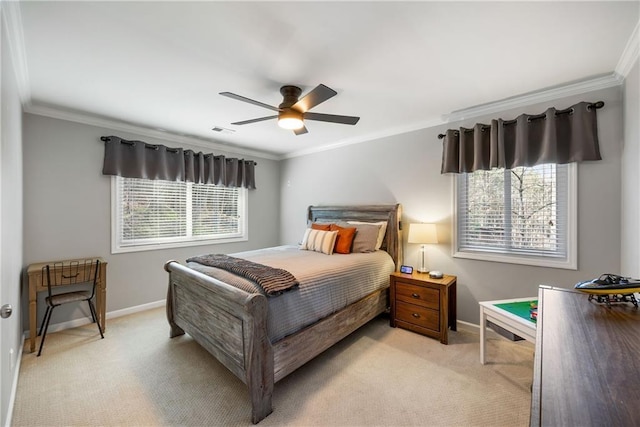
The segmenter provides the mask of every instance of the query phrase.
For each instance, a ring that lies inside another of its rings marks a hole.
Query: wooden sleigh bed
[[[169,274],[169,281],[167,301],[167,313],[171,338],[187,333],[247,385],[252,407],[251,421],[256,424],[272,412],[272,396],[274,384],[348,335],[383,312],[388,308],[388,288],[378,290],[305,328],[272,343],[267,333],[268,301],[263,293],[250,293],[173,261],[168,261],[164,267]],[[381,249],[387,252],[393,260],[397,271],[402,261],[401,230],[401,205],[350,206],[309,206],[307,222],[328,222],[333,220],[370,222],[387,221],[387,227]]]

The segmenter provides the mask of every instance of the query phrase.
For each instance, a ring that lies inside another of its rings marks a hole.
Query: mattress
[[[389,276],[395,269],[394,263],[390,255],[383,251],[367,253],[336,254],[328,255],[312,251],[300,250],[298,246],[287,245],[251,251],[241,252],[229,255],[273,267],[286,270],[293,274],[301,284],[298,288],[268,299],[268,312],[267,333],[273,343],[325,317],[378,290],[389,287]],[[250,293],[262,293],[261,289],[252,281],[220,269],[190,262],[189,267]]]

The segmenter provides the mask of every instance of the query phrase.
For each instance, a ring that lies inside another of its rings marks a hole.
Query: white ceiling
[[[46,108],[75,112],[269,153],[277,157],[352,141],[362,141],[424,126],[451,112],[537,90],[613,73],[639,20],[639,2],[311,2],[23,2],[19,5],[22,32],[18,46],[23,56],[26,103],[31,109]],[[282,101],[279,88],[286,83],[300,86],[304,94],[321,82],[339,92],[337,96],[314,108],[314,112],[361,116],[356,126],[307,121],[308,134],[297,136],[278,127],[275,120],[235,127],[231,122],[272,115],[272,111],[218,95],[225,90],[275,106]],[[234,129],[234,133],[214,133],[213,126]]]

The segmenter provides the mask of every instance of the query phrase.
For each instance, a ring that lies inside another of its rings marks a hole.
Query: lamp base
[[[429,270],[426,266],[425,259],[426,245],[422,244],[421,247],[421,261],[420,266],[421,267],[417,268],[417,272],[422,273],[427,273],[430,271]]]

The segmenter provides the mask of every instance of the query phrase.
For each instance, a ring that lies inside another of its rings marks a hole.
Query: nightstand
[[[448,344],[448,329],[456,331],[456,276],[445,275],[440,279],[431,279],[428,273],[420,273],[406,274],[395,272],[390,275],[390,302],[391,306],[390,321],[391,326],[406,329],[431,337],[439,339],[441,343]]]

